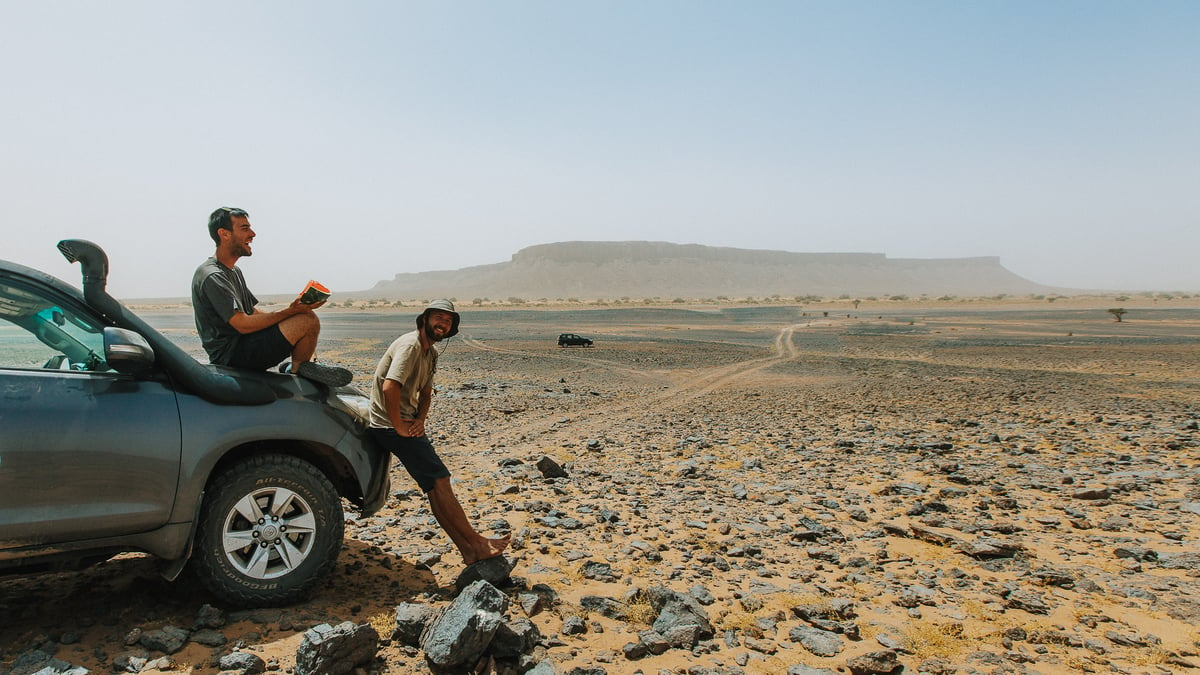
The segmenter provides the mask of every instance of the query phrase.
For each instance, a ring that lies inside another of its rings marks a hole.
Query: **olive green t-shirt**
[[[423,354],[417,331],[412,331],[397,338],[388,348],[378,364],[374,375],[371,393],[370,426],[378,428],[394,428],[388,416],[383,395],[384,380],[394,380],[403,386],[400,408],[401,418],[414,420],[417,416],[420,390],[432,384],[439,352],[433,347]]]

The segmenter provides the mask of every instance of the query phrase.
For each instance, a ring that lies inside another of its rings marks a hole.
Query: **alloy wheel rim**
[[[296,492],[281,487],[271,487],[257,490],[246,495],[234,505],[225,519],[222,529],[222,549],[229,562],[242,574],[257,579],[274,579],[292,572],[308,558],[315,543],[316,521],[312,506]]]

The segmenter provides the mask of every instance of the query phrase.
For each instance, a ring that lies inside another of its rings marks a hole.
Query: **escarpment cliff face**
[[[659,242],[632,241],[628,242],[563,242],[526,247],[514,254],[509,262],[469,267],[457,270],[399,274],[355,295],[394,299],[440,297],[587,299],[631,297],[689,298],[816,295],[824,297],[919,294],[974,296],[1047,292],[1054,290],[1021,277],[1005,269],[996,257],[937,259],[890,259],[878,253],[807,253],[729,248]]]

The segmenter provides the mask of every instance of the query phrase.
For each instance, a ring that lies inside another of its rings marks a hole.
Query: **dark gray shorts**
[[[258,331],[239,336],[232,353],[226,365],[253,370],[268,370],[290,356],[293,346],[283,335],[277,324]]]
[[[373,439],[398,459],[416,482],[424,493],[432,490],[437,479],[450,477],[450,472],[439,457],[427,436],[413,437],[403,437],[398,435],[394,429],[370,427],[369,432]]]

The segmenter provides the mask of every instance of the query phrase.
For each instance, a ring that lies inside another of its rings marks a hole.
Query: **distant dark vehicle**
[[[333,569],[343,542],[343,499],[363,514],[375,513],[387,500],[389,454],[366,434],[367,398],[354,387],[329,388],[293,375],[244,371],[199,363],[105,292],[108,258],[99,247],[79,239],[59,242],[63,255],[83,268],[83,292],[51,276],[12,262],[0,261],[0,525],[0,574],[70,570],[128,551],[148,552],[164,561],[163,576],[172,580],[187,565],[213,593],[234,604],[248,606],[288,604],[304,596]]]
[[[559,335],[557,344],[561,347],[575,346],[588,347],[593,347],[593,340],[574,334],[566,333]]]

